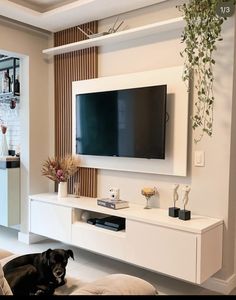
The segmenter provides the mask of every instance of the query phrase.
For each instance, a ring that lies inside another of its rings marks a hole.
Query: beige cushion
[[[122,274],[112,274],[114,275],[109,275],[100,279],[87,284],[78,289],[71,293],[71,295],[156,295],[158,294],[155,288],[151,284],[144,280],[140,278],[128,275]]]
[[[12,295],[12,292],[4,276],[4,275],[1,264],[0,265],[0,295]]]
[[[88,283],[86,282],[85,282],[80,279],[78,279],[74,277],[66,276],[65,280],[66,282],[65,284],[55,289],[55,295],[69,295],[71,294],[80,288],[84,285]]]
[[[109,275],[98,280],[86,284],[80,280],[73,278],[67,278],[67,283],[61,287],[56,289],[55,294],[60,295],[156,295],[158,294],[155,288],[151,284],[144,280],[140,278],[133,276],[122,274],[112,274],[114,275]],[[0,257],[5,257],[1,259],[0,270],[0,295],[12,295],[11,290],[5,278],[2,270],[2,266],[10,260],[18,256],[17,254],[12,255],[12,252],[5,251],[0,249]]]
[[[0,250],[0,260],[7,257],[12,255],[12,253],[8,251],[1,249]]]
[[[9,256],[8,256],[2,259],[1,260],[0,262],[3,267],[7,262],[8,262],[18,256],[20,256],[18,254],[14,254]]]

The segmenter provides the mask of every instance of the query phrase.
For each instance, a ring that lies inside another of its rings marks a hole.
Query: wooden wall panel
[[[72,153],[72,81],[82,80],[96,78],[98,71],[97,47],[90,48],[54,56],[55,94],[55,156],[64,156]],[[69,193],[73,193],[74,187],[74,183],[79,182],[80,188],[80,194],[84,196],[93,197],[97,197],[97,170],[89,168],[80,168],[78,174],[75,175],[69,183]],[[86,39],[85,35],[78,30],[77,26],[55,33],[54,36],[54,47]],[[96,21],[79,26],[88,33],[87,29],[89,29],[96,34],[98,25]]]

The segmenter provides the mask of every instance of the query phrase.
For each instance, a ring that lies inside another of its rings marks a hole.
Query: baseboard
[[[20,231],[20,224],[16,224],[18,225],[14,225],[10,226],[10,228]]]
[[[18,232],[18,241],[19,241],[26,244],[31,244],[39,242],[43,240],[46,240],[47,238],[42,236],[31,233],[28,233]]]
[[[213,277],[209,279],[201,285],[203,286],[203,287],[225,295],[228,295],[236,286],[236,274],[234,274],[231,276],[226,280],[224,280]]]

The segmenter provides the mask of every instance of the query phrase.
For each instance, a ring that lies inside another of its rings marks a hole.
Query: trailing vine
[[[213,67],[216,63],[213,57],[213,53],[217,49],[216,45],[217,41],[222,41],[221,32],[221,28],[226,17],[219,16],[216,12],[220,0],[192,0],[176,7],[183,13],[183,19],[185,20],[186,24],[181,36],[181,41],[185,43],[185,47],[181,54],[184,59],[183,81],[188,85],[190,80],[193,80],[197,95],[194,102],[194,112],[191,117],[192,123],[192,127],[194,130],[199,129],[198,136],[194,139],[195,143],[199,142],[205,134],[212,137],[213,129],[213,124],[214,118],[213,111],[215,99],[213,90],[214,78]]]

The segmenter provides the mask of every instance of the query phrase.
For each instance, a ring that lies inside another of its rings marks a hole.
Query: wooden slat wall
[[[95,78],[97,77],[98,69],[97,49],[96,47],[54,56],[55,95],[55,156],[62,156],[72,153],[72,101],[71,97],[72,93],[72,81],[82,80]],[[79,182],[80,188],[80,194],[84,196],[93,197],[97,197],[97,170],[90,168],[80,168],[78,174],[75,175],[69,183],[69,193],[73,193],[74,183]],[[76,26],[56,33],[54,35],[54,47],[86,39],[83,33],[81,33]],[[88,33],[87,29],[89,29],[96,34],[98,25],[96,21],[79,26]]]

